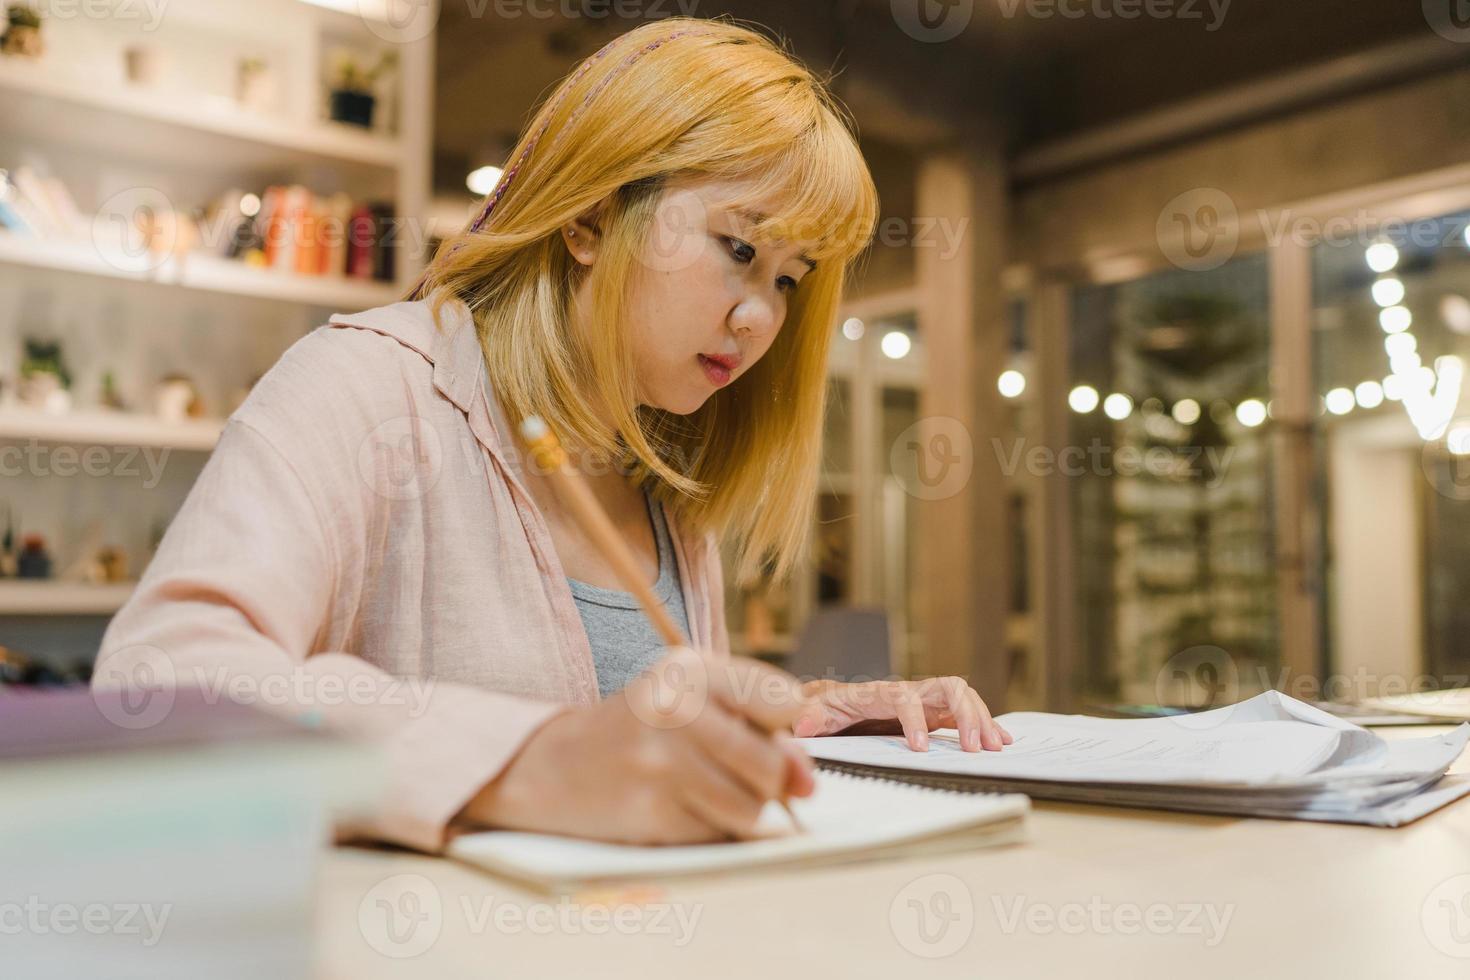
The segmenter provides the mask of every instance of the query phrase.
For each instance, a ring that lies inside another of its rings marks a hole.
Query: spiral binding
[[[906,770],[892,772],[863,765],[829,760],[815,759],[819,771],[856,779],[893,784],[969,796],[987,796],[998,797],[1016,792],[997,789],[969,777],[914,772]]]

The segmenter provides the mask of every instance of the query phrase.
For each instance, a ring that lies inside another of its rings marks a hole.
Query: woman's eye
[[[799,283],[793,278],[789,276],[783,276],[778,279],[778,287],[783,291],[789,293],[795,290]]]
[[[747,243],[731,238],[727,238],[726,240],[735,258],[743,264],[748,264],[754,260],[756,253],[755,248]]]

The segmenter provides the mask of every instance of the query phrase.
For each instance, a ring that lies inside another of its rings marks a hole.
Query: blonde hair
[[[696,531],[712,530],[735,547],[737,580],[747,583],[766,570],[781,579],[805,554],[817,489],[826,391],[826,360],[848,267],[872,237],[878,196],[848,117],[823,84],[764,35],[725,21],[674,17],[639,26],[585,61],[544,101],[511,155],[511,165],[474,224],[443,245],[410,298],[429,296],[436,320],[445,302],[461,300],[474,316],[492,383],[513,423],[533,413],[588,450],[619,454]],[[766,355],[688,417],[637,406],[625,308],[662,191],[680,178],[727,180],[752,188],[727,206],[767,212],[754,230],[776,240],[802,240],[816,264],[789,298],[786,319]],[[604,200],[601,252],[590,270],[578,264],[561,240],[561,228]],[[586,332],[572,329],[569,313],[572,285],[585,271],[597,324]]]

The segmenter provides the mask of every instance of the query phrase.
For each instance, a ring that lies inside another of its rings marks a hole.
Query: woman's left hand
[[[797,737],[844,734],[903,734],[911,750],[928,751],[928,732],[938,728],[956,728],[964,751],[999,750],[1014,739],[992,717],[984,702],[962,677],[948,676],[916,681],[882,681],[847,683],[825,680],[810,681],[803,685],[803,694],[812,702],[792,726]]]

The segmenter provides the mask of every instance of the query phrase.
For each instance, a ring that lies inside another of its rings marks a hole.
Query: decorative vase
[[[333,90],[330,94],[330,118],[334,121],[355,125],[365,128],[372,128],[376,98],[372,93],[355,90]]]
[[[0,51],[7,55],[35,58],[40,58],[44,53],[44,40],[39,27],[20,25],[11,25],[0,42]]]
[[[153,86],[160,80],[163,70],[163,58],[159,50],[153,47],[144,45],[136,45],[126,49],[124,53],[127,80],[131,83],[144,86]]]
[[[275,77],[269,66],[257,61],[242,61],[238,67],[236,81],[236,101],[241,107],[254,111],[269,111],[275,94]]]

